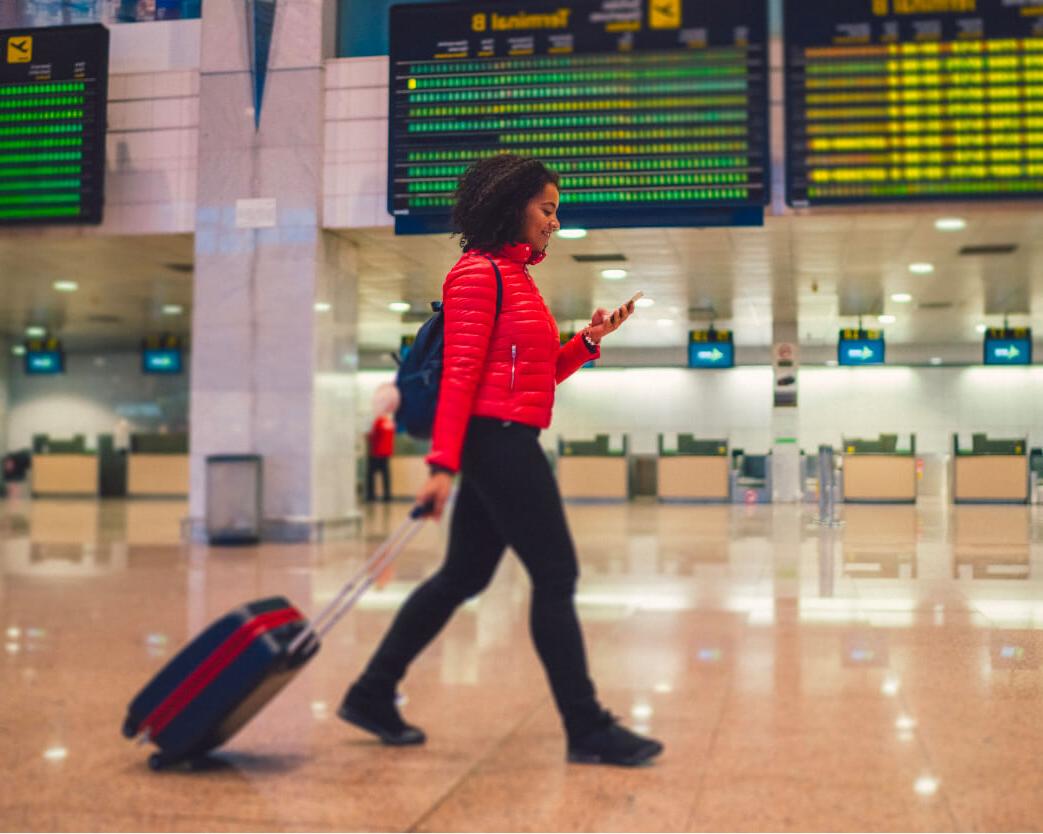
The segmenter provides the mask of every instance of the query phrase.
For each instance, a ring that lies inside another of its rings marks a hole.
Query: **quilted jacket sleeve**
[[[456,472],[460,469],[460,458],[476,390],[482,374],[496,316],[497,285],[495,275],[488,261],[464,260],[450,272],[443,287],[444,335],[444,364],[434,425],[431,452],[426,459],[428,463]]]
[[[556,381],[559,385],[586,363],[598,359],[600,355],[600,346],[592,354],[584,343],[581,332],[579,333],[562,346],[558,354],[556,365]]]

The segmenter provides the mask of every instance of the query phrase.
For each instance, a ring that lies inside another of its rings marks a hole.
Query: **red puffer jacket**
[[[497,288],[495,274],[484,252],[466,251],[447,276],[442,289],[445,320],[444,365],[428,463],[458,472],[461,453],[470,416],[490,417],[545,428],[550,424],[556,386],[587,362],[600,356],[600,350],[591,353],[579,334],[561,347],[557,325],[526,267],[543,259],[543,253],[534,255],[531,245],[512,245],[490,255],[499,267],[503,281],[502,305],[498,318],[496,314]]]

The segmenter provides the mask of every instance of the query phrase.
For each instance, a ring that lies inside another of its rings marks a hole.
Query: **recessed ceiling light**
[[[588,233],[586,229],[573,228],[575,229],[561,229],[556,233],[560,238],[567,239],[581,239],[586,237]]]
[[[46,328],[38,326],[28,326],[25,331],[26,336],[33,338],[42,338],[46,333]]]
[[[327,312],[332,309],[332,305],[328,302],[317,302],[313,305],[316,312]]]
[[[626,278],[628,274],[626,270],[617,268],[612,268],[608,269],[601,270],[601,277],[608,280],[621,280]]]
[[[943,361],[941,357],[933,357],[929,360],[931,365],[941,365]]]
[[[643,297],[635,301],[635,307],[646,308],[653,306],[655,303],[654,299]]]
[[[987,329],[987,325],[983,324],[978,324],[975,329],[977,333],[981,334],[985,333]]]
[[[389,309],[394,312],[401,313],[408,312],[411,308],[410,302],[398,301],[397,302],[393,302],[388,305]]]
[[[908,303],[912,301],[913,297],[910,293],[895,293],[891,295],[891,300],[897,303]]]
[[[70,280],[60,280],[54,282],[52,286],[56,290],[62,292],[75,292],[78,288],[78,283]]]
[[[12,354],[17,356],[21,356],[25,354],[26,350],[23,345],[14,345],[11,350]]]
[[[897,319],[894,315],[885,314],[878,316],[878,322],[881,324],[890,324],[895,323]]]
[[[183,309],[182,305],[174,304],[165,304],[162,308],[163,315],[179,315],[183,313]]]
[[[911,273],[922,275],[933,273],[935,268],[933,264],[925,262],[916,262],[910,264],[908,268]]]
[[[953,217],[940,218],[934,222],[935,228],[940,231],[960,231],[966,228],[967,222],[963,218]]]

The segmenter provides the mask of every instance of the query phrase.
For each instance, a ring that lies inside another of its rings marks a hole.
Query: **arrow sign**
[[[1020,356],[1020,352],[1017,347],[1012,345],[1007,348],[996,348],[996,355],[999,357],[1011,359],[1015,359]]]
[[[699,351],[698,355],[700,359],[708,360],[716,362],[724,358],[725,354],[717,348],[710,351]]]
[[[871,359],[874,355],[873,351],[869,346],[865,346],[859,349],[851,349],[848,354],[850,358],[860,359],[864,361]]]

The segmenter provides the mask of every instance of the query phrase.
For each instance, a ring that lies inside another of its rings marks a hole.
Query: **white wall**
[[[919,453],[945,453],[950,450],[952,432],[960,432],[968,444],[971,432],[985,432],[994,437],[1029,437],[1031,446],[1043,446],[1043,368],[933,368],[885,367],[881,368],[806,368],[800,372],[799,442],[804,450],[813,450],[820,442],[838,445],[843,437],[875,437],[881,433],[916,434]],[[729,371],[698,372],[680,368],[582,370],[558,389],[553,424],[544,435],[545,445],[553,446],[558,436],[584,438],[599,432],[630,433],[633,452],[654,453],[657,432],[691,432],[701,437],[729,439],[732,445],[753,452],[767,452],[772,440],[771,368],[741,367]],[[392,371],[368,371],[359,373],[359,421],[370,420],[369,402],[377,385],[393,378]]]
[[[142,373],[139,353],[66,356],[66,374],[54,376],[26,376],[15,361],[9,371],[9,412],[7,422],[7,449],[29,448],[33,434],[46,433],[58,438],[68,438],[75,434],[85,434],[92,448],[97,434],[112,433],[121,416],[125,416],[134,431],[155,431],[165,425],[171,431],[182,431],[186,428],[189,379],[187,374],[171,377],[147,376]],[[186,354],[185,367],[189,366]]]

